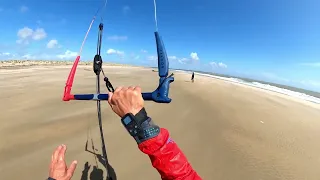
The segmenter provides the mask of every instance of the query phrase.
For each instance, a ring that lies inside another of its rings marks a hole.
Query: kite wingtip
[[[64,101],[70,101],[70,99],[69,95],[65,94],[64,95],[62,99]]]
[[[69,101],[74,99],[74,95],[73,95],[69,93],[65,93],[62,99],[64,101]]]
[[[65,91],[63,95],[63,96],[62,100],[65,101],[69,101],[74,99],[74,95],[70,94],[70,90],[69,92],[67,91]]]

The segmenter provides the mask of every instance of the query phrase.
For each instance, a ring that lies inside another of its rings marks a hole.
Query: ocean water
[[[195,72],[196,75],[198,75],[215,78],[231,82],[241,84],[250,86],[254,87],[271,91],[287,95],[293,97],[303,100],[311,102],[318,104],[320,104],[320,98],[309,95],[305,93],[295,91],[272,85],[266,83],[256,82],[250,82],[243,80],[239,78],[229,77],[224,77],[210,74]],[[173,70],[177,72],[182,72],[191,73],[190,71],[178,70]]]

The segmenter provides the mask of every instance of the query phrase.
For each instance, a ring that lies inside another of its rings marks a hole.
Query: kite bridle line
[[[102,24],[103,19],[101,15],[101,21],[99,25],[98,38],[97,49],[97,53],[94,58],[93,63],[93,70],[96,75],[96,94],[71,94],[71,91],[77,67],[80,60],[81,55],[85,42],[97,15],[101,8],[100,8],[95,15],[92,20],[87,31],[83,41],[79,52],[70,71],[66,84],[62,101],[79,100],[93,100],[97,101],[97,110],[99,125],[102,147],[102,153],[104,160],[104,165],[107,171],[107,179],[111,178],[109,174],[110,172],[107,156],[104,138],[103,131],[101,113],[101,109],[100,100],[108,100],[108,94],[100,94],[100,73],[102,72],[108,91],[114,92],[114,89],[108,78],[106,77],[104,72],[102,68],[101,47],[102,42],[103,22]],[[172,99],[168,97],[170,85],[174,80],[173,73],[168,77],[169,67],[169,63],[166,52],[164,44],[158,32],[156,13],[156,4],[155,0],[154,0],[155,16],[156,30],[154,33],[156,41],[158,61],[158,66],[159,84],[157,88],[152,92],[142,93],[143,99],[149,101],[153,101],[157,103],[170,103]],[[105,0],[104,7],[106,9],[107,0]]]

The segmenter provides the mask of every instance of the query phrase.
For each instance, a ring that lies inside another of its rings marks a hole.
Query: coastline
[[[196,72],[194,73],[200,76],[221,80],[230,83],[243,86],[244,87],[248,87],[262,91],[270,94],[277,95],[280,97],[288,98],[297,102],[301,102],[308,105],[316,104],[320,106],[320,92],[318,96],[313,96],[307,93],[299,91],[294,91],[288,88],[289,89],[282,88],[278,86],[269,85],[269,83],[265,82],[257,81],[249,82],[237,77],[221,76],[209,73],[201,72]],[[52,61],[30,60],[11,60],[9,61],[0,61],[0,70],[4,70],[0,74],[12,73],[16,73],[23,72],[31,70],[47,68],[51,67],[60,68],[69,68],[73,65],[73,61]],[[150,69],[154,70],[154,67],[147,67],[124,64],[111,63],[105,62],[104,64],[105,68],[110,68],[114,67],[121,68],[128,68],[126,67],[135,68],[143,68]],[[92,66],[92,62],[86,61],[80,61],[78,65],[79,68],[83,68],[86,70],[92,70],[88,67]],[[171,71],[177,73],[181,73],[188,74],[191,72],[188,70],[178,70],[172,69]]]

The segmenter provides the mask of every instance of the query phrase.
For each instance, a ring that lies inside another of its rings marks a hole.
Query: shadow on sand
[[[90,174],[89,179],[88,178],[89,172],[89,171],[91,167],[87,161],[84,166],[84,168],[82,172],[81,180],[90,180],[88,179],[92,180],[103,180],[103,170],[98,168],[97,166],[93,166],[93,168]]]
[[[91,140],[92,146],[92,150],[91,152],[88,148],[88,141],[86,142],[85,151],[90,153],[94,155],[95,160],[95,164],[96,164],[93,168],[89,176],[89,171],[91,167],[87,161],[84,165],[84,168],[82,172],[81,180],[103,180],[103,170],[99,168],[99,166],[97,160],[101,163],[106,170],[107,171],[107,175],[106,180],[117,180],[117,177],[115,171],[111,165],[109,164],[108,159],[104,159],[102,155],[97,153],[96,154],[97,149],[95,149],[92,139]]]

